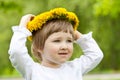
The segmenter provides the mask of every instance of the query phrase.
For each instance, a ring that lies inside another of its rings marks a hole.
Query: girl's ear
[[[43,50],[39,49],[36,51],[41,54],[43,53]]]

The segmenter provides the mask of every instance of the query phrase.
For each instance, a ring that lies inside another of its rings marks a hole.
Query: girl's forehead
[[[60,37],[68,37],[72,38],[72,34],[70,32],[66,32],[60,31],[61,32],[56,32],[50,35],[50,37],[57,37],[55,38]]]

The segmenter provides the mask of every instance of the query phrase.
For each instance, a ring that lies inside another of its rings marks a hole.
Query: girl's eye
[[[74,41],[72,40],[67,40],[67,42],[72,43]]]
[[[52,42],[60,42],[60,40],[55,40]]]

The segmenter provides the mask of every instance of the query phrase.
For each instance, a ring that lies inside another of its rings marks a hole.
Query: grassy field
[[[89,74],[84,76],[83,79],[84,80],[120,80],[120,73],[116,73],[118,74]],[[0,80],[25,80],[22,78],[7,78],[4,77],[0,78]]]
[[[118,73],[116,74],[93,74],[85,75],[83,79],[84,80],[120,80],[120,74]]]

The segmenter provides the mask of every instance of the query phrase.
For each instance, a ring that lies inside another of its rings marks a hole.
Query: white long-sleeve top
[[[82,35],[81,38],[76,41],[82,49],[84,54],[79,57],[81,58],[77,58],[71,61],[68,61],[63,64],[62,65],[61,67],[57,68],[53,68],[42,66],[41,64],[34,61],[33,60],[28,53],[28,51],[26,45],[26,41],[27,37],[31,35],[31,32],[25,28],[24,27],[20,27],[16,26],[12,28],[14,33],[13,34],[10,45],[9,52],[9,57],[11,62],[14,67],[15,68],[20,72],[25,80],[82,80],[82,77],[83,75],[91,70],[99,64],[103,57],[103,53],[102,52],[95,41],[92,37],[92,33],[91,32],[87,34]]]

